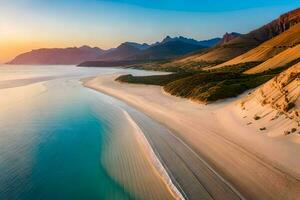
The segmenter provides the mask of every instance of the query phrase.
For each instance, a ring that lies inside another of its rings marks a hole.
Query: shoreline
[[[159,87],[151,86],[122,84],[111,81],[116,76],[99,76],[99,77],[87,79],[84,81],[83,85],[92,89],[102,92],[126,102],[142,111],[156,120],[162,123],[176,132],[180,138],[205,159],[213,168],[218,170],[225,179],[234,184],[235,188],[248,198],[258,198],[279,199],[272,191],[281,189],[280,194],[285,195],[282,193],[289,192],[285,199],[296,199],[296,195],[300,194],[299,180],[287,177],[275,168],[269,165],[267,161],[261,160],[261,157],[256,158],[245,152],[237,145],[231,144],[224,140],[224,135],[218,135],[217,131],[222,130],[217,121],[209,121],[205,124],[201,124],[201,134],[197,136],[197,130],[192,130],[195,124],[184,119],[181,112],[195,114],[197,110],[204,113],[208,118],[215,119],[216,112],[215,108],[227,106],[226,102],[206,107],[203,105],[188,105],[192,103],[174,96],[165,97]],[[235,160],[230,159],[223,156],[212,145],[218,146],[224,148],[224,151],[232,152],[232,155],[238,155],[245,159],[239,167],[246,167],[243,162],[249,162],[248,168],[260,173],[265,174],[266,178],[257,177],[261,179],[256,180],[252,173],[247,170],[237,171],[237,175],[232,172],[229,168],[236,168]],[[268,182],[266,182],[267,176],[275,181],[279,181],[280,185],[273,185],[264,187]],[[208,133],[213,125],[216,124],[214,136]],[[184,120],[186,126],[176,124],[175,120]],[[211,140],[206,142],[201,141],[200,135],[204,141],[206,135]],[[210,155],[203,151],[206,147],[211,150]],[[150,92],[155,92],[154,97],[148,96]],[[292,184],[296,187],[290,188],[285,186]],[[200,120],[203,116],[196,115]],[[173,117],[176,114],[182,116]],[[172,107],[177,103],[176,108]],[[199,146],[199,143],[203,145],[204,147]],[[254,186],[249,188],[249,184]],[[156,101],[155,98],[161,98]],[[228,147],[224,146],[225,143]],[[185,132],[187,134],[181,134]],[[211,144],[207,146],[210,142]]]
[[[170,177],[166,170],[157,156],[154,151],[149,142],[145,136],[143,132],[140,128],[127,112],[124,109],[123,112],[126,118],[131,125],[132,126],[133,126],[136,131],[136,136],[138,139],[142,144],[140,145],[144,146],[149,156],[154,167],[165,183],[168,188],[169,188],[171,193],[174,195],[175,199],[186,200],[178,189],[174,184],[172,179]]]
[[[184,199],[176,197],[181,193],[175,193],[175,188],[170,189],[170,183],[166,183],[165,179],[160,176],[152,162],[151,153],[148,157],[148,149],[141,144],[140,140],[143,140],[138,135],[138,130],[130,121],[130,116],[120,116],[120,120],[116,122],[123,122],[116,126],[114,135],[110,139],[114,140],[114,145],[121,144],[124,146],[118,150],[122,149],[127,152],[122,154],[126,156],[117,161],[122,166],[114,166],[113,163],[115,162],[114,157],[110,157],[113,161],[110,163],[105,163],[109,166],[108,171],[112,169],[113,173],[120,175],[117,167],[123,167],[123,170],[119,170],[121,172],[127,172],[125,167],[130,166],[131,173],[126,175],[122,174],[118,178],[112,177],[117,179],[119,178],[123,180],[122,184],[131,189],[132,194],[138,194],[138,199],[154,199],[161,200]],[[26,85],[0,89],[0,93],[7,98],[5,98],[0,100],[2,107],[0,110],[2,110],[1,116],[7,115],[6,118],[10,116],[8,113],[11,107],[24,101],[32,101],[37,96],[49,90],[49,88],[46,80],[39,82],[34,82],[37,79],[33,79],[33,82]],[[128,139],[123,143],[119,141],[117,132],[121,131],[124,131],[128,133],[124,134]],[[83,88],[77,78],[71,78],[66,81],[73,80],[79,84],[80,88]],[[108,148],[109,153],[112,153],[111,149]],[[118,153],[113,153],[112,155],[118,155]],[[127,144],[132,147],[126,147]],[[147,184],[151,185],[149,188]],[[111,160],[108,157],[107,160]]]
[[[146,135],[143,131],[142,133],[148,143],[151,143],[150,148],[154,151],[155,157],[159,157],[160,163],[164,162],[163,167],[165,171],[168,171],[167,174],[170,178],[172,182],[176,182],[176,186],[172,183],[175,187],[177,191],[183,191],[179,194],[184,194],[185,198],[191,200],[198,200],[199,198],[205,200],[211,200],[215,199],[226,200],[245,200],[246,198],[218,173],[202,158],[190,147],[180,138],[174,134],[171,133],[170,130],[174,131],[175,130],[165,128],[166,126],[155,120],[146,114],[150,119],[161,126],[156,132],[160,132],[162,127],[167,130],[167,138],[159,136],[159,139],[151,137],[152,133]],[[178,154],[182,154],[182,151],[188,152],[189,157],[193,158],[190,160],[181,160],[181,155],[176,155],[177,158],[172,158],[177,160],[183,163],[174,163],[172,160],[171,162],[166,159],[162,159],[164,152],[169,156],[174,157],[167,150],[161,151],[155,147],[161,147],[165,145],[174,145],[174,141],[175,140],[176,146],[180,146],[177,151],[172,153]],[[185,168],[179,167],[174,167],[178,169],[170,169],[168,168],[174,165],[179,164],[187,165],[188,168],[195,165],[194,169],[188,169],[188,175]],[[207,178],[207,174],[211,179],[211,183],[202,183],[199,177]],[[165,143],[156,145],[158,140],[165,140],[173,140],[170,144]],[[94,78],[88,78],[80,79],[83,83],[91,80]],[[191,195],[187,195],[185,190],[187,187],[191,190],[197,189],[198,191],[187,191]],[[181,173],[182,178],[178,179],[177,173]],[[184,184],[186,188],[183,189],[181,184],[177,182],[180,182]],[[137,124],[137,118],[133,119],[133,122]],[[202,169],[204,172],[199,172],[198,169]],[[117,97],[116,98],[125,103],[124,101]],[[189,184],[191,183],[197,184],[195,186]],[[105,92],[101,93],[112,96]],[[156,125],[152,124],[151,129]],[[190,183],[189,178],[193,179]],[[181,170],[186,171],[182,173]],[[176,176],[177,180],[173,177]]]
[[[139,199],[175,200],[176,199],[180,199],[179,194],[175,194],[171,189],[162,175],[157,169],[156,164],[154,162],[153,156],[145,144],[142,137],[139,127],[134,123],[129,115],[122,108],[116,107],[114,110],[119,114],[109,120],[116,120],[119,122],[115,126],[111,127],[110,133],[106,136],[106,140],[103,153],[101,157],[101,162],[105,168],[110,177],[123,187],[132,197]]]

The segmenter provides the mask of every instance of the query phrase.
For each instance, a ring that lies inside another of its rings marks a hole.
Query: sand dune
[[[296,143],[292,141],[269,137],[255,126],[249,127],[247,118],[244,118],[240,104],[233,102],[220,103],[207,106],[194,103],[187,100],[171,96],[163,93],[160,87],[136,85],[122,84],[111,81],[117,76],[102,76],[85,83],[90,87],[119,98],[136,107],[170,128],[180,138],[185,142],[228,182],[247,199],[263,200],[268,199],[279,200],[277,199],[297,200],[300,195],[300,160],[298,155],[300,150],[300,146]],[[199,181],[206,181],[200,178]],[[185,154],[184,158],[189,157]],[[300,138],[296,134],[295,137]],[[174,162],[174,166],[178,162]]]
[[[255,106],[261,109],[257,110],[261,113],[252,113],[253,116],[262,117],[258,120],[263,124],[265,124],[266,129],[271,129],[267,131],[269,135],[274,136],[282,137],[287,136],[286,138],[297,142],[300,142],[300,83],[300,63],[290,67],[290,68],[274,78],[258,89],[252,94],[246,98],[242,100],[241,104],[244,110],[245,110]]]

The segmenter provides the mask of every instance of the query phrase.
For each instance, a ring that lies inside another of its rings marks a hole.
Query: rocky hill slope
[[[273,57],[287,49],[291,48],[295,46],[300,43],[300,24],[296,24],[296,25],[292,27],[286,31],[271,39],[263,43],[257,47],[233,59],[221,64],[213,68],[218,68],[220,67],[236,65],[241,63],[256,62],[263,62]]]
[[[282,15],[277,19],[257,29],[252,31],[247,34],[241,35],[224,44],[216,46],[207,51],[203,52],[180,59],[173,61],[173,64],[182,64],[194,62],[200,63],[203,62],[209,63],[211,65],[219,64],[225,62],[245,53],[250,50],[258,46],[264,42],[282,33],[295,25],[300,22],[300,8]]]

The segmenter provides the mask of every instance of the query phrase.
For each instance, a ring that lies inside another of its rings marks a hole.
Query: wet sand
[[[109,135],[107,136],[102,161],[110,176],[123,186],[132,196],[138,199],[153,199],[160,200],[183,199],[181,195],[169,181],[169,177],[162,175],[167,175],[167,173],[163,173],[159,163],[143,134],[139,128],[132,119],[124,110],[117,120],[119,125],[115,126]]]

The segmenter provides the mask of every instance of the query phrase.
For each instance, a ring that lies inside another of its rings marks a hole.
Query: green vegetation
[[[135,77],[131,75],[124,75],[117,78],[116,81],[138,84],[147,84],[164,86],[163,87],[165,91],[173,95],[191,99],[193,100],[205,102],[213,102],[218,100],[232,97],[236,97],[247,90],[257,87],[266,82],[284,70],[300,61],[300,59],[296,59],[282,67],[257,74],[243,74],[242,72],[260,63],[257,62],[245,63],[212,71],[193,70],[189,71],[184,70],[174,67],[177,71],[173,74]],[[289,105],[291,108],[293,105]]]
[[[280,73],[285,70],[294,65],[298,63],[300,63],[300,58],[296,58],[298,59],[295,59],[288,63],[282,66],[278,67],[274,69],[270,69],[264,72],[265,73],[269,73],[267,74],[273,73],[277,74]]]
[[[134,76],[130,74],[126,75],[123,75],[117,78],[116,81],[123,82],[131,83],[135,84],[139,84],[156,85],[163,86],[167,84],[176,80],[180,79],[193,75],[192,73],[186,73],[182,72],[184,73],[178,73],[163,75],[142,76]]]
[[[187,68],[179,67],[175,66],[177,65],[169,65],[169,64],[166,66],[161,65],[152,63],[153,64],[149,64],[139,65],[132,66],[129,68],[144,70],[156,71],[173,72],[177,72],[175,73],[182,72],[193,72],[198,70],[196,70]]]
[[[214,72],[230,72],[241,73],[258,65],[262,63],[263,62],[247,62],[245,63],[241,63],[233,65],[230,65],[215,69],[209,71]]]
[[[206,62],[208,61],[196,61],[198,62],[193,61],[182,63],[174,63],[166,61],[158,61],[160,62],[155,62],[137,65],[134,65],[130,66],[130,68],[147,70],[156,71],[176,72],[197,72],[202,71],[202,68],[210,66],[211,67],[216,65],[222,63],[222,61]]]
[[[195,75],[189,77],[177,80],[168,84],[164,86],[164,90],[168,92],[173,95],[184,97],[205,102],[212,102],[217,100],[226,98],[235,97],[240,94],[249,89],[254,88],[271,79],[274,75],[259,75],[261,76],[253,75],[245,75],[237,73],[203,73]]]
[[[261,74],[259,75],[247,75],[239,73],[229,73],[221,72],[209,73],[205,72],[191,73],[184,72],[186,73],[179,73],[164,75],[144,76],[140,76],[125,75],[121,76],[116,79],[117,81],[138,84],[145,84],[158,85],[163,86],[165,91],[173,95],[191,99],[206,102],[212,102],[217,100],[236,96],[249,89],[254,88],[271,79],[274,75]]]

